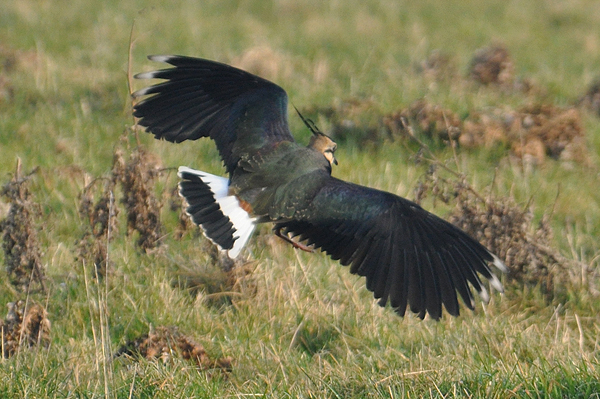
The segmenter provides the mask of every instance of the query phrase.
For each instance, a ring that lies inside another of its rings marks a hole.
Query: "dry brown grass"
[[[115,178],[108,179],[95,179],[85,187],[80,196],[80,203],[79,212],[82,217],[87,220],[89,224],[78,243],[78,254],[80,258],[93,263],[98,276],[104,277],[109,269],[108,245],[118,231],[118,217],[119,209],[115,205],[115,200],[114,191],[116,183]],[[104,182],[104,186],[100,190],[96,187]],[[96,201],[94,197],[98,197]]]
[[[157,157],[138,146],[131,153],[128,160],[125,160],[122,150],[115,151],[112,175],[121,186],[123,197],[120,202],[124,205],[127,218],[128,235],[135,231],[139,234],[136,243],[143,251],[148,251],[160,246],[163,228],[160,218],[162,203],[155,192],[155,181],[162,169],[160,161]]]
[[[32,201],[28,186],[29,180],[36,170],[25,176],[21,176],[21,167],[19,161],[13,178],[3,186],[0,195],[8,199],[10,206],[7,217],[0,223],[0,232],[2,232],[2,246],[4,253],[6,266],[10,281],[14,286],[23,291],[29,291],[37,288],[31,284],[36,283],[37,287],[45,291],[45,271],[41,260],[42,254],[42,248],[38,239],[38,228],[36,219],[40,216],[39,205]]]

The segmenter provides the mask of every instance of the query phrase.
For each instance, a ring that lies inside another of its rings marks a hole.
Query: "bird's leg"
[[[299,242],[293,241],[287,234],[283,234],[281,233],[282,227],[280,226],[276,226],[273,231],[276,236],[291,244],[294,248],[297,248],[307,252],[313,253],[315,250]]]

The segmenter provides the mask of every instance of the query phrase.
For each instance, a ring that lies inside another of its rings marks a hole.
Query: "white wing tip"
[[[233,259],[238,257],[241,251],[246,245],[255,227],[256,218],[250,218],[248,214],[244,212],[244,214],[240,219],[239,217],[231,221],[233,221],[239,235],[235,241],[233,246],[228,252],[228,256]]]
[[[135,75],[134,78],[137,79],[143,80],[148,79],[155,79],[158,71],[149,71],[147,72],[142,72]],[[139,90],[135,93],[141,92],[147,89],[149,88],[147,88],[145,89]]]
[[[504,290],[504,289],[502,284],[496,275],[492,273],[491,277],[489,279],[491,286],[497,291],[503,294]],[[504,273],[508,273],[510,271],[507,267],[497,256],[492,254],[493,258],[493,262],[494,266]]]
[[[481,286],[481,291],[480,289],[479,294],[483,302],[488,303],[490,299],[489,293],[488,293],[487,289],[483,286]]]
[[[241,251],[243,248],[243,246],[236,246],[234,241],[234,245],[232,249],[226,251],[227,255],[230,259],[236,259],[239,255]]]
[[[131,94],[131,95],[133,98],[137,98],[142,97],[148,94],[149,88],[150,87],[148,87],[138,90]],[[137,79],[138,78],[138,74],[134,77]],[[140,79],[144,79],[146,78],[142,78]]]
[[[175,57],[168,55],[151,55],[147,57],[149,60],[159,62],[165,63],[169,63]],[[135,75],[134,76],[135,79],[145,80],[148,79],[155,79],[157,74],[161,71],[150,71],[146,72],[142,72]],[[137,91],[132,95],[135,97],[140,97],[146,94],[146,91],[150,88],[146,88]]]
[[[499,279],[494,275],[492,275],[492,277],[490,279],[490,283],[495,290],[501,293],[505,292],[504,291],[504,289]]]
[[[508,273],[509,271],[508,267],[495,255],[492,254],[493,258],[493,264],[500,270],[505,273]]]
[[[170,55],[150,55],[149,54],[148,59],[152,61],[165,63],[169,63],[170,60],[174,58],[174,56]]]

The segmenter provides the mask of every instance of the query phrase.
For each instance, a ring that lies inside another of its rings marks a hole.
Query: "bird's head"
[[[310,130],[313,134],[310,140],[308,147],[313,149],[323,154],[325,158],[330,162],[330,166],[339,164],[334,155],[337,148],[337,144],[328,136],[321,132],[312,120],[305,118],[296,107],[294,107],[296,111],[302,120],[305,124]]]
[[[330,165],[337,165],[338,163],[334,155],[337,148],[337,144],[328,136],[320,132],[314,133],[310,140],[308,147],[309,147],[323,154],[325,158],[329,161]]]

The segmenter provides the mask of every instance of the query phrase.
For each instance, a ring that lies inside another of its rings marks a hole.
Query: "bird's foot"
[[[304,251],[312,253],[315,252],[314,249],[299,242],[297,242],[290,238],[287,234],[283,234],[281,233],[282,227],[276,227],[274,230],[274,234],[278,237],[289,243],[295,248],[300,249]]]

